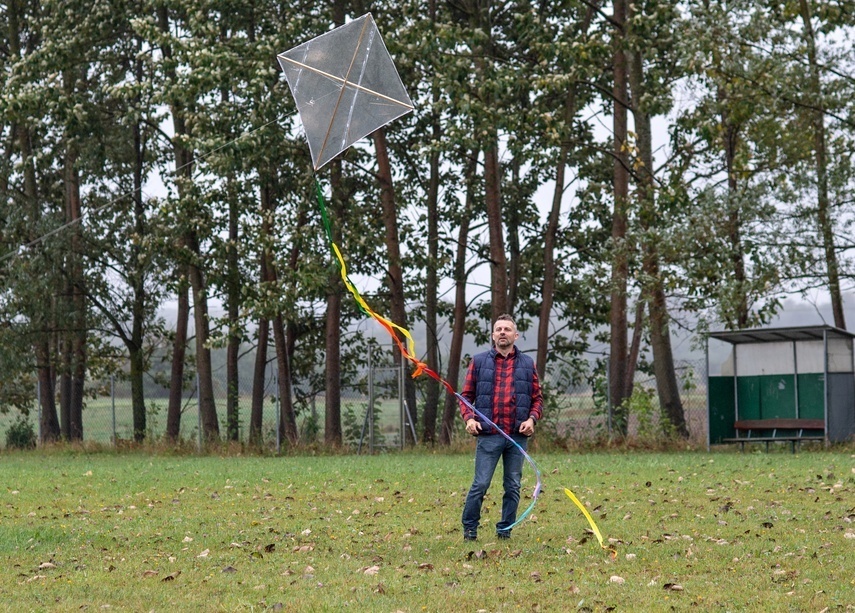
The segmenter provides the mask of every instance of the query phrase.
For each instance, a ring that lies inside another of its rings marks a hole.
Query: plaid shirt
[[[493,410],[492,421],[507,434],[514,434],[515,419],[514,366],[515,358],[518,350],[515,346],[513,351],[506,357],[497,352],[495,358],[495,379],[493,393]],[[529,415],[536,422],[542,417],[542,395],[537,372],[533,371],[531,407]],[[474,405],[476,390],[476,380],[473,360],[469,365],[461,395]],[[474,413],[466,404],[460,403],[461,414],[465,422],[473,418],[478,419]],[[496,433],[489,430],[485,428],[484,433]]]

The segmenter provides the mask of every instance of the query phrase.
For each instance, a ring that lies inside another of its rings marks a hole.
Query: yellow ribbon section
[[[612,548],[608,547],[604,544],[602,535],[593,518],[587,509],[568,488],[564,488],[565,494],[570,498],[583,514],[589,523],[601,547],[612,552],[613,556],[616,556],[616,551]]]
[[[411,376],[415,378],[422,374],[425,365],[415,357],[415,342],[409,331],[375,312],[367,303],[352,284],[347,274],[346,264],[337,244],[333,242],[332,246],[340,265],[341,276],[348,290],[352,294],[363,311],[378,321],[387,330],[398,345],[403,355],[409,359],[417,367]],[[406,337],[407,341],[406,349],[392,330],[398,330]]]

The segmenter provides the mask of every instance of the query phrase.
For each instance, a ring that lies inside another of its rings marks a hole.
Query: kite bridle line
[[[542,477],[539,467],[523,447],[460,394],[454,390],[453,386],[427,365],[416,357],[414,341],[409,331],[375,312],[362,297],[348,276],[346,264],[338,245],[334,242],[331,223],[319,181],[315,176],[316,196],[326,234],[340,270],[341,277],[346,287],[355,299],[361,311],[373,318],[387,330],[403,356],[415,366],[412,378],[426,374],[443,385],[447,391],[470,409],[485,423],[493,428],[515,446],[534,470],[536,475],[536,485],[529,506],[507,530],[511,529],[523,521],[533,509],[542,489]],[[605,546],[600,532],[593,518],[584,506],[569,489],[565,488],[565,492],[581,511],[589,523],[602,548],[610,551],[616,556],[615,550]],[[406,347],[394,330],[401,332],[407,340]]]

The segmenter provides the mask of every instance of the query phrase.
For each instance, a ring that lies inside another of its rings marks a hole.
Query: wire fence
[[[414,421],[404,400],[404,370],[384,364],[360,369],[341,390],[341,418],[344,443],[357,452],[402,448],[413,435],[418,441],[424,398],[421,388],[417,396],[418,413]],[[607,397],[607,361],[577,363],[571,368],[557,369],[542,377],[545,405],[538,433],[558,443],[593,442],[611,437],[618,431]],[[88,382],[83,413],[83,441],[108,446],[122,444],[133,439],[133,419],[130,381],[114,376],[106,380]],[[686,421],[692,442],[700,444],[707,439],[707,399],[704,360],[679,362],[677,369]],[[627,425],[628,437],[638,439],[657,439],[663,431],[653,375],[638,371],[635,378]],[[312,392],[307,385],[295,384],[294,402],[301,444],[312,444],[324,441],[324,392]],[[262,418],[263,446],[277,453],[286,444],[279,436],[280,406],[275,368],[271,366],[265,379]],[[147,377],[145,389],[146,439],[156,441],[164,436],[169,390]],[[33,389],[32,409],[25,418],[16,410],[0,411],[0,446],[7,447],[15,443],[22,427],[29,427],[37,439],[39,422],[38,389]],[[181,410],[180,437],[186,442],[203,447],[197,388],[194,381],[184,391]],[[248,442],[252,391],[251,378],[240,378],[238,388],[238,439],[243,443]],[[221,435],[225,436],[227,387],[225,377],[215,377],[214,388]],[[461,419],[455,419],[455,437],[466,437]]]

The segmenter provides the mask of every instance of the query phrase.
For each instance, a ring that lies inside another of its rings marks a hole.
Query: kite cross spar
[[[344,25],[310,40],[277,56],[295,101],[306,135],[315,171],[360,139],[407,113],[414,108],[372,17],[369,13]],[[389,334],[405,358],[415,366],[413,378],[426,374],[442,384],[448,392],[475,412],[484,422],[493,427],[519,449],[536,474],[536,484],[530,505],[509,529],[523,521],[532,510],[542,489],[541,471],[530,455],[500,428],[458,393],[437,373],[416,357],[414,341],[410,332],[374,311],[362,297],[348,276],[346,263],[340,249],[333,239],[331,223],[320,185],[316,178],[317,200],[328,242],[340,269],[342,280],[363,313],[375,319]],[[601,534],[589,512],[568,488],[564,490],[587,519],[601,546],[606,549]],[[406,339],[405,344],[396,331]]]

